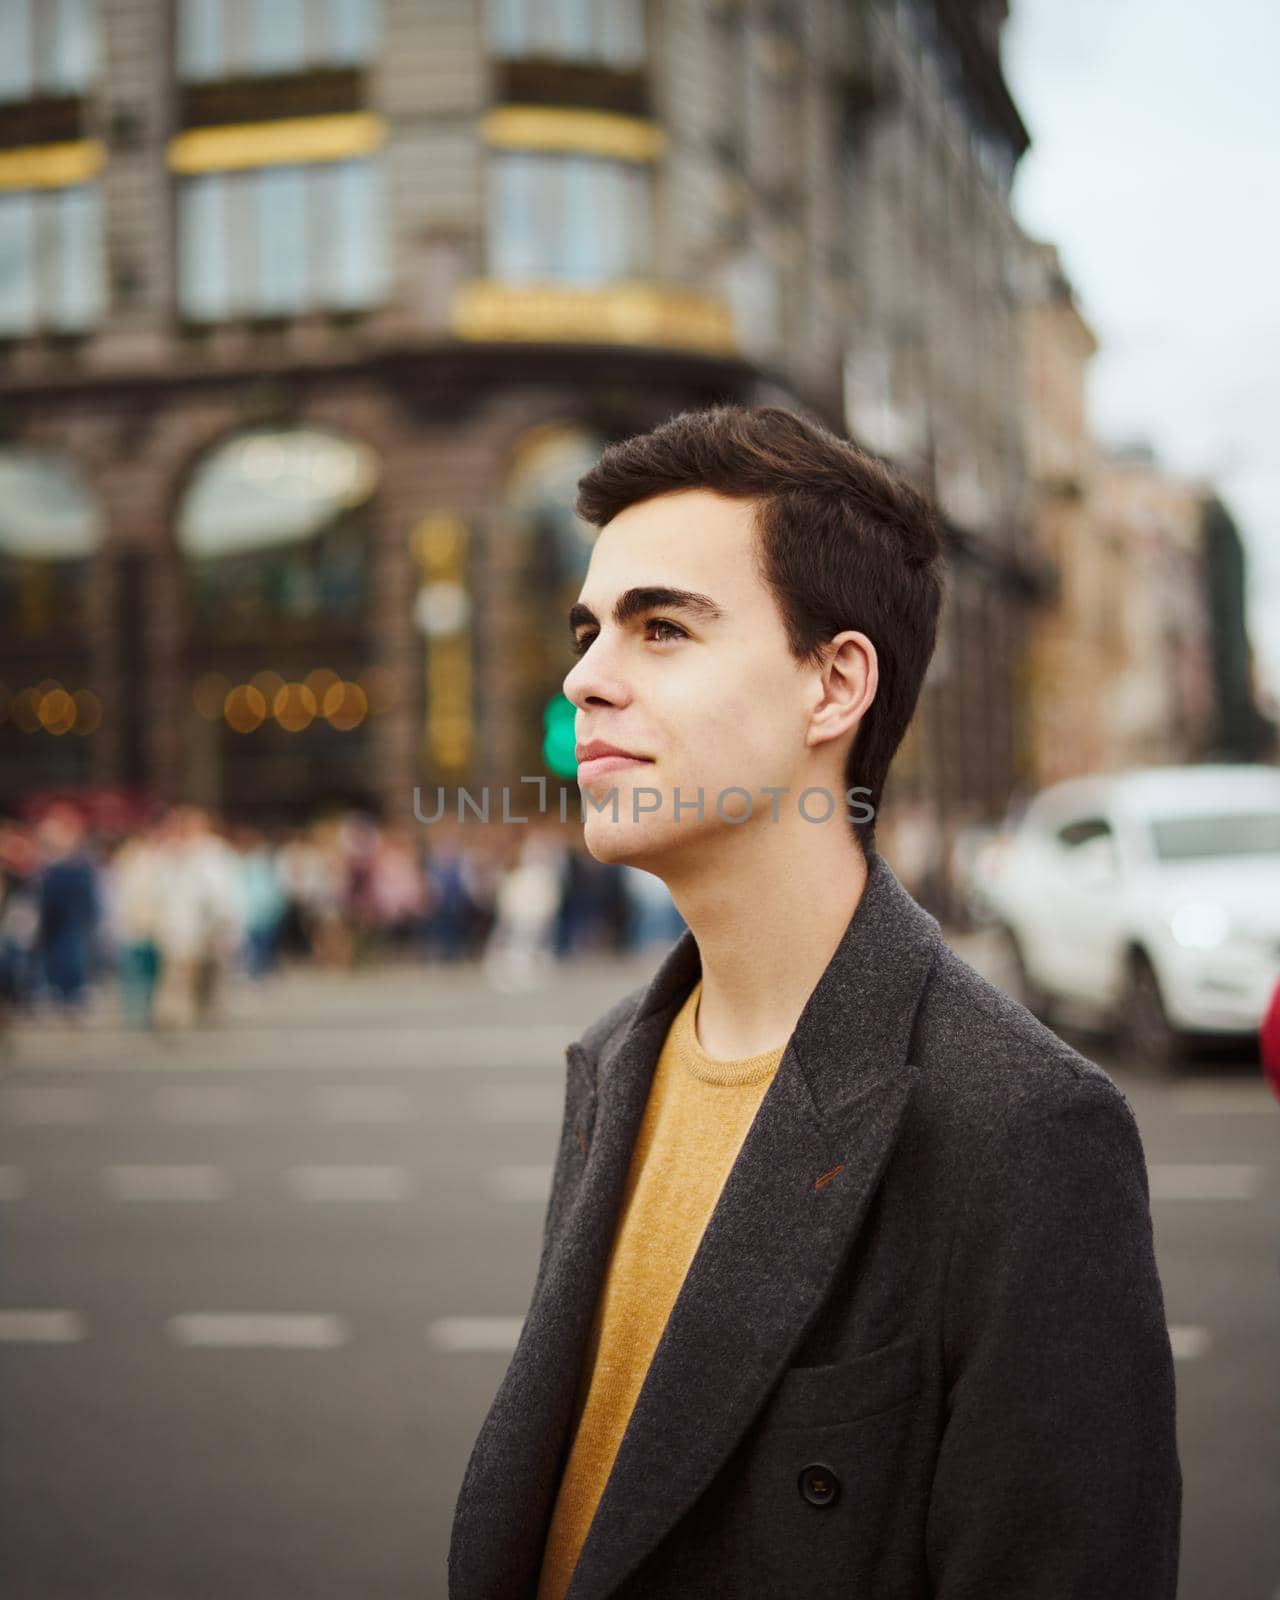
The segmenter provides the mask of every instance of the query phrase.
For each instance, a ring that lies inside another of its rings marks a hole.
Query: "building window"
[[[552,281],[591,284],[648,274],[651,270],[651,179],[648,167],[573,154],[503,150],[489,156],[488,233],[491,276],[510,282]]]
[[[44,95],[62,96],[80,94],[87,88],[95,70],[97,53],[96,22],[92,0],[0,0],[0,102],[24,101]]]
[[[205,173],[181,179],[179,216],[180,308],[189,321],[208,322],[241,315],[284,316],[312,310],[359,310],[378,304],[387,292],[388,264],[383,167],[379,157],[357,160],[262,167],[242,171]]]
[[[35,789],[84,783],[89,777],[90,735],[99,726],[103,708],[91,682],[89,641],[93,618],[93,570],[102,530],[98,509],[73,469],[58,456],[16,447],[0,447],[0,803],[10,805]]]
[[[208,646],[229,645],[243,634],[265,649],[290,628],[318,646],[341,622],[364,617],[369,594],[367,505],[378,483],[379,463],[371,448],[317,428],[249,431],[216,450],[199,465],[183,503],[179,536],[186,563],[192,636]]]
[[[92,184],[71,187],[0,192],[0,337],[26,336],[40,331],[79,332],[99,321],[105,304],[101,264],[101,207],[99,186]]]
[[[188,82],[213,80],[244,75],[301,73],[311,68],[359,65],[375,54],[380,24],[378,0],[177,0],[177,44],[179,73]]]
[[[196,465],[179,508],[177,533],[183,568],[189,751],[221,805],[236,812],[290,814],[311,808],[317,795],[349,797],[353,803],[368,804],[370,760],[368,717],[378,711],[374,684],[379,677],[371,559],[380,459],[371,446],[320,427],[268,426],[242,432],[216,447]]]
[[[640,66],[645,56],[644,0],[488,0],[487,14],[490,49],[499,57],[542,57],[593,62],[621,68]]]

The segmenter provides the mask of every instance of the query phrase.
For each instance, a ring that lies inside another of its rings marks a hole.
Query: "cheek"
[[[698,717],[696,725],[688,721],[679,731],[679,746],[687,762],[721,785],[767,783],[789,769],[794,757],[795,718],[765,697],[740,689],[717,703],[714,716]]]

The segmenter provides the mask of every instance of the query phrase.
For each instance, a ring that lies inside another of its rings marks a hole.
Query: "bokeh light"
[[[224,714],[227,722],[236,733],[249,733],[258,728],[267,715],[267,703],[260,690],[251,683],[235,686],[228,694],[224,706]]]
[[[291,682],[281,685],[272,702],[272,712],[279,725],[288,732],[301,732],[314,720],[318,710],[316,696],[305,683]]]
[[[359,683],[348,681],[340,681],[330,687],[324,699],[323,713],[332,726],[339,731],[351,731],[363,721],[368,711],[368,697]]]

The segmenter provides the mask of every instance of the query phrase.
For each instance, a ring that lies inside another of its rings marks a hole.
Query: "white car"
[[[1044,1019],[1063,1007],[1091,1011],[1116,1028],[1141,1065],[1172,1067],[1190,1035],[1255,1036],[1280,973],[1280,767],[1219,765],[1141,769],[1065,781],[1035,795],[1012,830],[985,851],[978,876],[984,908],[1003,936],[1012,993]]]

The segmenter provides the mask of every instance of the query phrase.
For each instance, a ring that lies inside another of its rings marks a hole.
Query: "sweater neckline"
[[[754,1084],[766,1080],[775,1072],[786,1047],[785,1043],[758,1055],[726,1061],[710,1057],[703,1050],[697,1037],[696,1018],[703,983],[699,977],[673,1023],[672,1041],[675,1054],[682,1068],[698,1080],[716,1085],[735,1086]]]

